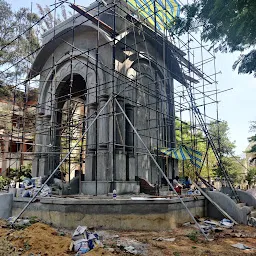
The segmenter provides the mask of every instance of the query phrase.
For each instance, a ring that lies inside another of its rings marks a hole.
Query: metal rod
[[[53,176],[59,168],[70,155],[75,148],[76,148],[79,143],[89,130],[92,126],[93,124],[97,119],[104,109],[114,97],[115,96],[111,96],[101,109],[88,127],[82,135],[81,137],[71,149],[62,160],[55,169],[45,182],[41,187],[35,194],[31,199],[25,206],[17,216],[14,220],[12,224],[14,224],[17,220],[25,211],[28,207],[34,200],[36,197],[41,191],[48,182]]]
[[[208,196],[206,192],[204,192],[195,182],[194,184],[196,187],[201,193],[202,194],[206,197],[206,199],[210,201],[222,214],[236,224],[239,224],[227,213],[213,200]]]
[[[208,238],[201,227],[196,220],[193,215],[188,208],[182,199],[176,191],[171,183],[167,177],[164,172],[159,165],[146,145],[139,134],[138,133],[136,129],[131,122],[120,104],[119,103],[115,97],[115,100],[121,111],[124,115],[128,122],[131,126],[138,138],[141,142],[145,148],[151,158],[155,164],[157,168],[161,173],[167,182],[168,184],[177,196],[181,203],[185,208],[190,216],[197,226],[205,238],[207,241],[208,239]]]

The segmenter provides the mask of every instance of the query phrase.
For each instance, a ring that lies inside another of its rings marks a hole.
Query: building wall
[[[132,49],[135,41],[142,41],[144,37],[140,33],[135,34],[129,31],[123,40],[132,48],[128,56],[121,40],[116,42],[115,48],[112,47],[113,42],[107,33],[96,27],[93,23],[82,16],[74,16],[74,17],[46,33],[43,39],[44,43],[51,42],[40,51],[34,64],[34,71],[37,65],[40,76],[40,95],[38,112],[40,116],[37,120],[37,127],[39,131],[48,131],[36,136],[36,144],[41,145],[36,147],[36,157],[33,167],[33,175],[38,176],[49,175],[58,165],[60,161],[58,154],[53,155],[48,151],[61,152],[58,141],[61,133],[56,130],[61,119],[62,105],[57,99],[72,94],[83,99],[87,107],[87,127],[91,126],[86,135],[86,142],[87,146],[86,153],[84,178],[86,182],[96,183],[96,188],[108,182],[113,182],[112,189],[116,182],[127,182],[126,190],[121,192],[131,192],[136,182],[136,176],[148,179],[152,183],[158,182],[161,178],[149,154],[131,126],[127,122],[122,110],[126,113],[151,153],[155,154],[155,148],[175,146],[173,85],[171,75],[164,75],[163,67],[167,66],[163,59],[163,55],[148,36],[144,44],[138,44],[136,51]],[[117,94],[117,104],[114,98],[106,107],[97,121],[93,123],[95,116],[107,102],[109,98]],[[113,20],[113,14],[105,14],[99,17],[105,22],[110,24]],[[125,28],[122,18],[117,17],[117,31]],[[72,87],[69,87],[72,76],[81,82],[77,83],[73,82]],[[168,129],[163,128],[167,120],[169,124]],[[78,92],[86,89],[86,95]],[[106,191],[106,188],[99,188],[99,191]],[[96,193],[87,190],[83,193]],[[170,171],[173,164],[170,163]],[[131,187],[127,186],[132,182]],[[70,88],[70,92],[66,89]]]

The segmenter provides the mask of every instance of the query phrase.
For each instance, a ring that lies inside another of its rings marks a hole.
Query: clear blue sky
[[[232,70],[232,65],[239,55],[239,53],[227,54],[217,53],[216,60],[217,71],[221,71],[222,74],[218,75],[218,79],[219,83],[218,86],[221,91],[232,87],[235,89],[219,95],[220,104],[219,105],[219,116],[221,120],[225,120],[228,122],[230,129],[230,138],[236,141],[236,154],[241,154],[245,149],[248,144],[247,139],[251,134],[249,132],[249,121],[256,120],[256,113],[253,111],[255,102],[256,88],[255,78],[251,75],[238,75],[237,72]],[[13,7],[15,9],[22,7],[26,7],[30,8],[32,2],[28,0],[7,0]],[[52,5],[56,0],[34,0],[33,3],[34,8],[36,8],[36,3],[43,5]],[[89,0],[77,0],[74,2],[85,6],[94,1]],[[71,3],[75,1],[70,0]]]

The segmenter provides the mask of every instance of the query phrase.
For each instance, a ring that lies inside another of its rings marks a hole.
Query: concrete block
[[[225,194],[221,192],[215,191],[208,191],[207,193],[214,202],[215,202],[236,221],[241,224],[247,224],[247,216],[250,212],[251,211],[249,207],[245,206],[241,208],[228,196]],[[207,216],[212,218],[216,218],[219,219],[225,217],[216,209],[217,208],[210,203],[209,203],[207,207]]]
[[[121,181],[125,181],[126,179],[126,155],[121,152],[120,152],[116,154],[116,180]]]
[[[129,157],[129,161],[128,159],[129,163],[129,180],[135,180],[135,157]]]
[[[86,195],[96,195],[96,181],[83,181],[85,182],[81,182],[81,192]],[[97,181],[97,195],[105,195],[109,193],[110,191],[111,183],[106,181]]]
[[[4,194],[0,194],[0,218],[5,219],[9,218],[12,214],[13,197],[13,194],[9,193],[2,193]]]
[[[139,187],[137,183],[138,182],[132,181],[125,181],[127,182],[116,181],[115,184],[115,189],[117,190],[117,194],[122,195],[120,194],[133,193],[138,193],[139,191]]]
[[[253,193],[253,190],[249,190],[245,191],[244,190],[236,189],[236,193],[237,193],[239,198],[241,202],[246,204],[247,206],[251,206],[256,207],[256,198]],[[232,194],[232,193],[231,189],[227,187],[223,187],[220,191],[231,196]]]
[[[98,168],[97,179],[99,180],[103,180],[101,181],[107,180],[107,172],[106,174],[108,163],[108,152],[105,152],[100,150],[99,152],[98,150],[97,157],[97,170]]]

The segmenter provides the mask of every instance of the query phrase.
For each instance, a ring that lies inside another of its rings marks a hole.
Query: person
[[[185,176],[184,187],[185,188],[186,188],[190,189],[191,185],[192,185],[190,180],[188,176]]]
[[[183,186],[178,182],[179,180],[179,176],[176,176],[174,180],[173,178],[173,186],[175,190],[178,194],[181,194],[181,189]]]

